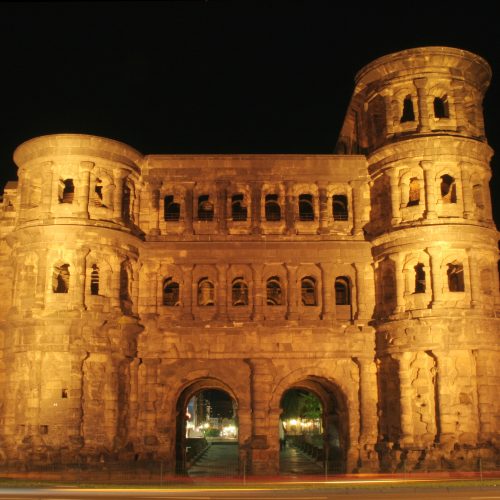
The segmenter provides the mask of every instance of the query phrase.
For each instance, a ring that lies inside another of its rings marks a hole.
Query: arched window
[[[445,96],[441,97],[435,97],[433,104],[434,108],[434,112],[435,118],[449,118],[449,108],[446,94]]]
[[[210,199],[210,195],[200,195],[198,198],[198,220],[203,221],[212,221],[214,217],[214,206]]]
[[[302,304],[305,306],[317,306],[316,289],[316,280],[312,277],[308,276],[301,279],[301,294]]]
[[[60,198],[60,203],[66,203],[70,204],[73,203],[74,197],[74,186],[73,179],[66,179],[62,181],[62,192]]]
[[[441,176],[441,183],[440,187],[442,200],[445,204],[457,203],[456,190],[456,186],[455,179],[451,176],[447,174]]]
[[[94,190],[95,194],[95,195],[93,199],[95,206],[103,206],[103,183],[101,179],[97,178],[96,177]]]
[[[52,283],[53,293],[68,293],[69,289],[70,272],[69,271],[69,264],[62,264],[62,265],[54,267],[53,274],[53,278]]]
[[[233,221],[247,221],[247,208],[244,202],[244,194],[236,194],[232,195],[231,204],[231,213]]]
[[[163,289],[163,305],[171,307],[175,306],[179,306],[179,283],[173,281],[173,278],[169,277],[164,280]]]
[[[242,277],[236,277],[232,282],[232,306],[248,306],[248,287],[246,283]]]
[[[333,219],[335,220],[344,221],[348,220],[348,201],[346,195],[333,195],[332,202]]]
[[[400,121],[402,123],[407,122],[411,122],[415,121],[415,117],[412,99],[411,95],[407,95],[404,100],[403,103],[403,110],[402,115]]]
[[[213,284],[208,278],[204,277],[199,280],[198,285],[198,306],[214,306],[215,302],[214,295],[215,289]]]
[[[407,206],[414,206],[419,205],[420,201],[420,181],[415,177],[411,178],[409,186],[409,197],[408,201]]]
[[[448,286],[450,292],[464,292],[464,280],[463,265],[459,263],[449,263],[447,272],[448,280]]]
[[[130,187],[126,184],[125,183],[123,187],[122,200],[122,218],[124,222],[130,222],[130,211],[131,195],[131,191]]]
[[[473,186],[473,196],[474,202],[477,208],[483,209],[484,207],[484,203],[482,185],[478,184],[477,184]]]
[[[268,194],[265,198],[265,216],[267,221],[281,221],[281,209],[278,200],[278,194]]]
[[[426,291],[426,274],[424,269],[424,265],[422,263],[418,263],[414,268],[415,272],[415,286],[414,293],[425,293]]]
[[[281,288],[280,279],[278,276],[273,276],[268,278],[266,284],[266,290],[267,304],[272,306],[277,305],[282,305],[282,292]]]
[[[299,197],[299,219],[302,221],[314,221],[314,213],[313,196],[310,194],[300,194]]]
[[[91,273],[90,278],[90,291],[91,295],[99,295],[99,269],[97,265],[93,264]]]
[[[335,301],[336,305],[350,305],[351,303],[350,282],[348,277],[344,276],[340,276],[335,279]]]
[[[130,282],[129,271],[128,267],[127,262],[122,262],[120,269],[120,301],[131,301],[130,286]]]
[[[174,201],[174,195],[167,195],[164,199],[164,221],[179,221],[180,217],[180,204]]]

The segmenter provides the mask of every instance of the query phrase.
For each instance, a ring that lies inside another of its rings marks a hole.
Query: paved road
[[[155,499],[182,500],[232,500],[249,499],[272,500],[405,500],[427,500],[431,498],[465,500],[500,500],[500,490],[496,488],[474,489],[422,489],[415,491],[410,488],[399,488],[395,487],[390,489],[382,488],[378,491],[362,490],[329,490],[325,489],[311,490],[283,489],[235,490],[193,489],[180,491],[167,489],[157,490],[88,490],[66,489],[24,489],[12,490],[0,489],[0,498],[4,500],[85,500],[93,499],[100,500],[108,500],[123,499],[132,500]]]

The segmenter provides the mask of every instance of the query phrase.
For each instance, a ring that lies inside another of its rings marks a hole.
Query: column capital
[[[424,171],[428,171],[432,169],[434,165],[434,162],[430,160],[424,160],[420,161],[420,166],[422,167]]]
[[[94,162],[90,161],[81,161],[80,163],[80,167],[83,171],[88,172],[89,172],[94,168],[95,164]]]
[[[428,79],[425,77],[421,77],[413,80],[413,82],[416,88],[418,89],[422,89],[426,87]]]

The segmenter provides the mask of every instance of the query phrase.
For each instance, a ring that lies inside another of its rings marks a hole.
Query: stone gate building
[[[492,217],[489,188],[491,150],[485,137],[481,102],[492,75],[488,63],[474,54],[453,48],[433,47],[407,50],[377,59],[360,71],[334,155],[146,155],[122,143],[95,136],[67,134],[44,136],[27,141],[14,152],[19,181],[6,184],[0,215],[0,462],[10,464],[161,460],[173,471],[183,469],[184,409],[190,397],[206,387],[224,390],[237,402],[240,454],[255,474],[275,473],[279,466],[278,426],[281,396],[290,388],[308,389],[323,402],[325,430],[338,433],[337,457],[344,472],[369,471],[411,469],[473,468],[480,457],[485,468],[498,460],[500,398],[498,236]]]

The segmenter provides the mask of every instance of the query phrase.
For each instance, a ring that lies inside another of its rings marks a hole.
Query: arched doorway
[[[176,472],[180,474],[186,474],[198,476],[228,476],[237,475],[239,470],[238,411],[237,401],[229,387],[215,379],[205,379],[195,382],[183,390],[177,401],[176,442]]]
[[[280,404],[281,413],[279,421],[280,449],[280,473],[287,473],[312,474],[319,473],[336,474],[345,472],[348,446],[348,421],[347,408],[343,394],[335,384],[323,378],[310,377],[292,385],[283,392]],[[285,439],[285,444],[282,440],[283,435]]]

